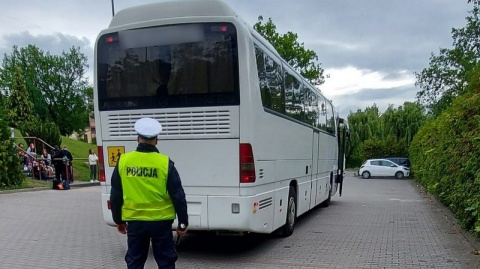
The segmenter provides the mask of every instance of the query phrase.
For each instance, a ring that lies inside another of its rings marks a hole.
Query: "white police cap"
[[[134,128],[138,135],[144,138],[149,139],[157,138],[157,137],[162,130],[162,126],[157,120],[150,118],[141,118],[135,123]]]

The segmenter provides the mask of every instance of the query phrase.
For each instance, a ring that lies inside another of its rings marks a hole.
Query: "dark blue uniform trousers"
[[[178,256],[175,250],[174,245],[172,231],[172,225],[173,221],[129,221],[127,228],[127,239],[128,249],[125,258],[128,269],[143,269],[148,256],[149,249],[151,240],[153,254],[159,269],[174,269]]]

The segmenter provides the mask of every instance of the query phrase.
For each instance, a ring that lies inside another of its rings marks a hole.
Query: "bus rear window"
[[[239,105],[238,56],[236,30],[231,23],[201,23],[136,29],[107,34],[99,38],[97,49],[97,72],[98,106],[100,111],[132,109],[140,109],[178,107],[216,106]]]

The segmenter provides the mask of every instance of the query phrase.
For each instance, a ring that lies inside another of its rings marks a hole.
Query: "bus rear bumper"
[[[274,203],[273,192],[268,195],[262,194],[262,195],[242,197],[240,196],[187,196],[189,220],[189,230],[195,230],[222,231],[243,232],[270,233],[273,231],[274,209]]]
[[[189,222],[188,230],[209,231],[253,232],[258,233],[271,233],[274,229],[274,223],[275,206],[273,193],[253,196],[193,196],[187,195]],[[111,226],[115,226],[111,215],[111,211],[108,206],[110,195],[106,193],[102,193],[102,210],[105,223]],[[176,219],[172,227],[174,230],[177,226],[177,220]],[[280,207],[279,211],[280,215],[282,211]]]

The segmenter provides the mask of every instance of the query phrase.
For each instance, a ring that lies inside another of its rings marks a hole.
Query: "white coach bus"
[[[287,236],[293,233],[297,217],[318,205],[328,206],[342,181],[344,162],[343,151],[346,129],[330,101],[286,63],[269,43],[251,27],[246,25],[230,7],[218,0],[174,0],[124,9],[116,14],[108,27],[100,33],[95,45],[95,81],[94,102],[102,193],[102,204],[104,219],[107,224],[114,225],[109,208],[110,179],[119,155],[136,149],[137,143],[134,122],[143,117],[156,118],[163,126],[157,147],[163,153],[170,156],[178,170],[187,196],[189,220],[189,230],[268,233],[278,230]]]

